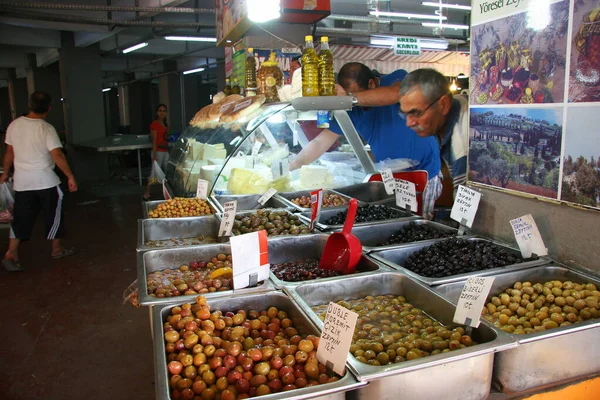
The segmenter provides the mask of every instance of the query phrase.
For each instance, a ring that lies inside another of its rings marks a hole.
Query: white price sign
[[[396,205],[403,208],[416,213],[418,208],[416,193],[416,188],[415,183],[404,180],[396,179],[396,186],[395,191],[396,201]]]
[[[530,258],[534,254],[540,256],[544,256],[548,254],[548,251],[544,243],[538,228],[531,214],[528,214],[518,218],[509,221],[511,225],[521,253],[524,258]]]
[[[453,318],[453,322],[477,328],[480,323],[480,318],[481,312],[485,304],[495,278],[493,277],[474,277],[468,279],[464,286],[458,301],[456,310]]]
[[[346,361],[353,336],[358,314],[347,309],[331,301],[328,306],[317,352],[317,360],[333,370],[340,375],[344,375]]]
[[[273,197],[277,192],[277,190],[273,188],[270,188],[259,198],[257,202],[261,205],[264,206],[267,201]]]
[[[251,155],[254,159],[255,158],[258,156],[260,149],[262,145],[262,142],[258,141],[256,141],[253,146]]]
[[[462,225],[471,228],[476,214],[481,197],[481,193],[461,185],[460,184],[458,190],[451,212],[450,218],[458,222]]]
[[[232,229],[237,207],[237,201],[232,201],[224,203],[224,209],[219,230],[219,237],[231,236]]]
[[[268,254],[267,235],[265,230],[231,237],[230,241],[232,257],[233,283],[235,290],[248,287],[254,287],[258,282],[263,281],[269,278],[270,266],[268,260]]]
[[[393,176],[391,169],[387,168],[382,170],[381,173],[382,180],[385,186],[386,194],[390,195],[394,194],[395,186],[396,186],[394,177]]]
[[[289,160],[286,158],[282,159],[272,161],[272,168],[273,180],[276,180],[289,175]]]
[[[196,197],[199,199],[206,199],[208,194],[208,190],[209,182],[205,180],[201,179],[198,179],[197,186],[197,190]]]
[[[311,208],[312,212],[311,213],[310,230],[313,230],[316,223],[318,223],[320,216],[322,206],[322,202],[323,196],[322,189],[318,189],[320,190],[310,192],[311,198]]]

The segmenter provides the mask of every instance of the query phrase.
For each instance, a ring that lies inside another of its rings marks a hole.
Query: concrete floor
[[[136,279],[136,220],[141,217],[141,195],[144,189],[131,182],[113,180],[102,184],[86,185],[78,192],[66,195],[64,207],[67,232],[66,245],[75,247],[78,252],[73,256],[57,260],[50,258],[50,245],[45,239],[41,219],[38,220],[32,240],[21,245],[20,260],[26,271],[9,273],[0,267],[0,312],[4,316],[0,336],[0,399],[154,399],[153,353],[147,309],[122,304],[123,290]],[[5,251],[8,241],[8,229],[0,230],[0,248]]]

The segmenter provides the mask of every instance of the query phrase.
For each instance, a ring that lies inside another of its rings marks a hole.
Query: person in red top
[[[168,144],[168,127],[166,119],[167,111],[167,106],[164,104],[159,104],[156,109],[155,120],[151,123],[150,128],[152,143],[152,160],[157,162],[163,172],[165,172],[169,161]],[[146,202],[150,196],[150,185],[147,185],[145,194],[144,194],[143,198]]]

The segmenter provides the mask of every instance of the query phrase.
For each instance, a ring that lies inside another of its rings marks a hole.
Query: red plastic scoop
[[[353,197],[350,201],[346,218],[342,232],[338,232],[331,234],[326,243],[320,261],[320,268],[330,270],[343,271],[345,275],[353,273],[362,255],[362,245],[359,239],[350,233],[354,224],[358,203]]]

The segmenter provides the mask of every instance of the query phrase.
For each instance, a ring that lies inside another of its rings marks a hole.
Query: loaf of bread
[[[220,122],[227,124],[232,124],[243,118],[254,114],[264,103],[266,99],[264,95],[258,95],[239,100],[227,111],[222,114],[220,118]]]

